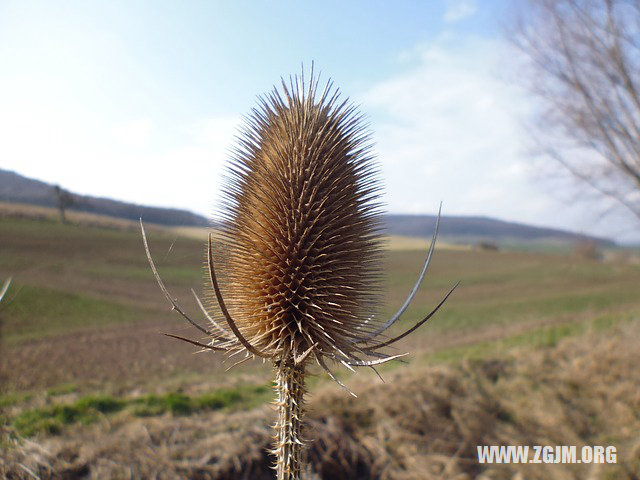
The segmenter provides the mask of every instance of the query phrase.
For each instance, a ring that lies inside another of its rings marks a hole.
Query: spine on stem
[[[273,452],[276,457],[276,464],[277,480],[299,480],[301,476],[302,455],[304,444],[301,437],[302,423],[304,412],[304,381],[305,369],[304,365],[295,365],[293,361],[282,360],[276,367],[276,386],[277,396],[276,403],[278,416],[275,428],[275,443]]]

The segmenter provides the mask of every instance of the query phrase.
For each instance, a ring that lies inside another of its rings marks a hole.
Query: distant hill
[[[593,242],[602,246],[614,246],[615,242],[609,239],[588,236],[562,230],[504,221],[486,217],[464,216],[443,216],[440,222],[439,233],[439,238],[452,243],[475,244],[484,242],[491,243],[501,246],[510,244],[529,245],[537,244],[558,245],[574,244],[580,242]],[[386,230],[395,235],[426,238],[431,237],[435,228],[436,216],[430,215],[412,215],[390,214],[385,217]]]
[[[594,242],[602,246],[612,246],[616,244],[611,240],[587,236],[556,229],[537,227],[484,217],[450,216],[443,216],[440,225],[440,239],[451,243],[468,244],[487,243],[501,246],[513,244],[522,245],[570,245],[583,241]],[[73,194],[74,205],[68,209],[133,220],[143,217],[147,222],[173,226],[207,226],[211,224],[207,218],[185,210],[143,206],[109,199]],[[52,185],[44,182],[27,178],[13,172],[0,169],[0,201],[32,204],[56,208],[56,199]],[[390,214],[384,217],[387,234],[424,238],[431,238],[436,218],[432,215],[406,215]]]
[[[87,212],[132,220],[138,220],[141,216],[147,222],[173,226],[206,226],[210,224],[207,218],[185,210],[144,206],[103,198],[72,194],[74,203],[68,210]],[[0,169],[0,201],[31,204],[57,208],[56,197],[53,189],[53,185],[40,181],[24,177],[13,172]]]

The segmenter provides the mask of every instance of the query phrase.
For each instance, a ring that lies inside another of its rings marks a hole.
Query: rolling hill
[[[609,239],[599,238],[551,228],[533,226],[514,222],[509,222],[488,217],[472,216],[443,216],[440,223],[439,238],[451,243],[466,244],[476,244],[481,243],[494,244],[498,246],[511,245],[572,245],[583,242],[592,242],[602,246],[614,246],[615,242]],[[432,235],[436,220],[436,215],[412,215],[390,214],[385,217],[386,230],[394,235],[425,238]]]
[[[72,194],[73,204],[69,210],[86,212],[133,220],[143,217],[147,222],[173,226],[206,226],[210,223],[207,218],[185,210],[154,207],[138,205],[105,198]],[[53,185],[41,181],[28,178],[13,172],[0,169],[0,201],[15,203],[23,203],[56,208],[56,198]]]
[[[463,216],[443,216],[440,225],[440,238],[450,243],[465,244],[490,243],[498,246],[513,245],[549,245],[560,246],[573,245],[579,242],[593,242],[601,246],[614,246],[614,242],[608,239],[591,237],[563,230],[533,226],[485,217]],[[133,220],[143,217],[147,222],[173,226],[206,226],[212,224],[206,217],[184,210],[153,207],[133,204],[105,198],[72,194],[74,204],[68,209]],[[56,198],[53,185],[38,180],[30,179],[13,172],[0,169],[0,201],[56,207]],[[387,214],[384,220],[386,232],[391,235],[425,238],[431,237],[435,223],[436,217],[432,215],[419,215]]]

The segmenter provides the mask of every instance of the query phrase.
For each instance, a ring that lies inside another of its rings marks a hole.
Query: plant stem
[[[295,365],[292,360],[284,360],[277,365],[276,382],[277,398],[276,403],[278,414],[278,418],[274,428],[276,433],[273,453],[276,455],[276,462],[277,480],[297,480],[301,479],[303,442],[301,437],[302,421],[304,413],[304,381],[305,369],[304,365]]]

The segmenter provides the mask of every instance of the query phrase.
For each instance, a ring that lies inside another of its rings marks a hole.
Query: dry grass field
[[[600,262],[576,257],[526,252],[439,248],[429,274],[403,321],[422,318],[456,280],[463,283],[435,318],[397,348],[412,353],[406,360],[382,367],[383,384],[372,371],[340,372],[340,376],[360,397],[354,400],[319,372],[310,380],[309,479],[552,478],[636,479],[640,477],[640,266],[626,261]],[[136,224],[69,216],[72,223],[61,225],[50,210],[35,215],[26,208],[18,212],[0,208],[0,280],[12,274],[14,282],[1,307],[2,426],[0,474],[7,478],[273,478],[266,450],[272,420],[270,367],[251,361],[225,372],[232,362],[161,335],[166,332],[199,337],[172,313],[150,273]],[[190,289],[201,292],[204,245],[197,232],[148,227],[149,242],[162,277],[186,309],[198,316]],[[616,445],[619,457],[616,465],[479,465],[475,445]],[[402,303],[419,270],[427,246],[414,239],[390,239],[387,258],[386,303],[380,314],[387,317]]]

